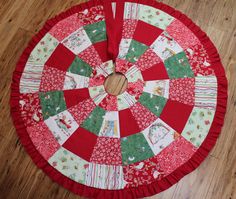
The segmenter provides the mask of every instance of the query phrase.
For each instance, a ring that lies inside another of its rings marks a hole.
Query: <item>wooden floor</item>
[[[79,197],[69,192],[50,180],[41,170],[37,169],[19,142],[12,123],[9,111],[9,99],[11,78],[17,61],[20,55],[32,36],[41,28],[46,20],[66,9],[82,1],[78,0],[0,0],[0,107],[0,199],[7,199],[71,199]],[[216,146],[210,155],[198,169],[184,178],[177,184],[168,190],[158,195],[151,197],[157,199],[236,199],[236,0],[161,0],[164,2],[188,15],[194,21],[208,34],[215,44],[219,51],[226,71],[229,82],[229,96],[227,113],[224,128]]]

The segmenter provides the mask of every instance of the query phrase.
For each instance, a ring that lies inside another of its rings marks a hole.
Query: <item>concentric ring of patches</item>
[[[105,79],[113,70],[113,64],[106,52],[107,41],[104,11],[102,6],[96,6],[73,15],[59,22],[48,32],[31,53],[21,78],[20,85],[21,101],[20,99],[21,114],[33,143],[44,158],[56,169],[64,175],[77,182],[92,187],[115,190],[147,184],[165,177],[190,159],[203,142],[207,135],[214,117],[217,100],[217,80],[204,47],[197,38],[184,24],[160,10],[144,5],[133,3],[125,3],[125,8],[122,38],[116,64],[116,71],[125,74],[128,80],[128,90],[118,96],[113,96],[106,93],[103,84]]]

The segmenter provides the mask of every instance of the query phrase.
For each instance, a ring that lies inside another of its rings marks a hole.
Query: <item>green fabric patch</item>
[[[194,74],[192,70],[191,69],[190,65],[186,56],[185,52],[181,52],[167,59],[164,63],[167,70],[168,74],[170,78],[170,79],[179,78],[190,77],[194,77]]]
[[[149,94],[150,93],[143,92],[139,100],[140,103],[147,108],[153,113],[159,117],[167,101],[168,100],[163,97]]]
[[[57,115],[59,113],[67,109],[66,104],[64,99],[64,95],[62,91],[54,91],[50,92],[40,93],[39,94],[42,110],[44,120],[48,119],[51,116]]]
[[[106,26],[104,21],[100,21],[100,22],[92,24],[85,26],[84,27],[85,30],[92,43],[95,43],[107,40],[106,31]]]
[[[148,48],[148,46],[146,46],[146,45],[139,42],[135,40],[132,40],[130,46],[130,47],[126,56],[126,60],[128,60],[128,61],[133,63],[138,61],[139,57],[141,57],[142,53],[143,55],[144,53]]]
[[[138,133],[121,139],[122,158],[123,165],[127,165],[130,164],[147,159],[154,156],[154,154],[151,149],[143,134],[142,133]]]
[[[68,70],[68,72],[76,74],[83,76],[90,77],[92,73],[92,67],[81,59],[79,58],[77,56],[71,65]]]
[[[81,126],[91,132],[97,135],[99,134],[104,118],[106,111],[103,109],[99,107],[96,107],[89,116],[83,123]]]

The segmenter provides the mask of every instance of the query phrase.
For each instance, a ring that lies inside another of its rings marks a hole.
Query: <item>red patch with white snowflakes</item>
[[[93,153],[90,160],[91,162],[99,164],[112,165],[122,165],[122,161],[120,143],[120,139],[116,138],[100,137],[99,137],[95,146],[94,149]]]
[[[152,67],[161,62],[162,62],[162,61],[158,55],[151,49],[148,49],[139,59],[136,64],[139,69],[139,70],[144,71]]]
[[[96,67],[101,65],[102,63],[102,61],[99,55],[94,46],[90,46],[79,54],[78,55],[79,59],[80,58],[87,63],[93,67],[96,68]]]
[[[194,105],[195,97],[195,79],[193,78],[184,78],[182,79],[176,79],[170,80],[169,87],[169,97],[171,100],[178,101],[182,103],[190,105]]]
[[[138,21],[139,20],[125,19],[123,23],[123,28],[122,37],[124,38],[128,38],[128,39],[133,37],[134,32],[135,32]]]
[[[40,91],[44,92],[56,90],[63,90],[66,73],[66,72],[51,67],[45,66],[44,69],[41,81],[40,90]]]
[[[89,99],[84,101],[83,101],[72,107],[67,110],[71,113],[71,114],[77,123],[80,124],[86,119],[96,106],[93,101],[94,100]]]
[[[141,104],[139,102],[137,103],[133,106],[130,109],[140,129],[143,130],[146,128],[156,120],[157,120],[157,116],[156,116]]]

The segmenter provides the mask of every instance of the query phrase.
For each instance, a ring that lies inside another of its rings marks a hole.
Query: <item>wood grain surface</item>
[[[76,0],[0,0],[0,108],[0,199],[69,199],[80,198],[51,181],[41,170],[36,167],[21,145],[14,128],[10,115],[9,99],[11,79],[16,63],[27,44],[35,33],[39,31],[47,19],[52,17],[70,7],[84,1]],[[180,182],[164,192],[150,198],[155,199],[236,199],[236,0],[161,0],[165,3],[181,11],[186,14],[208,34],[218,49],[224,65],[229,83],[229,92],[228,105],[225,123],[220,137],[215,147],[208,157],[198,169],[183,178]],[[112,85],[116,86],[113,81]]]

